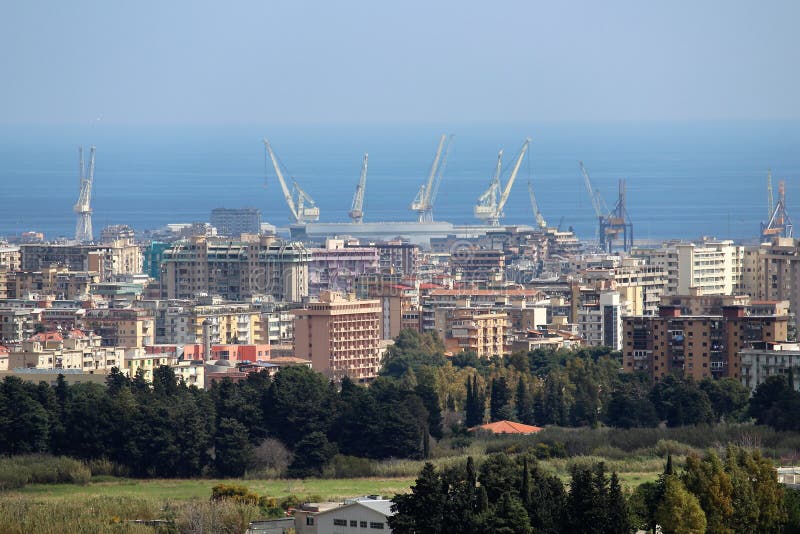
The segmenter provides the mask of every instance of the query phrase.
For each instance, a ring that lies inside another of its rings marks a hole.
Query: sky
[[[111,124],[305,124],[458,123],[548,121],[631,121],[721,119],[800,119],[800,68],[800,1],[673,0],[533,1],[410,0],[398,1],[169,0],[109,1],[7,0],[0,7],[0,124],[89,124],[96,120]]]

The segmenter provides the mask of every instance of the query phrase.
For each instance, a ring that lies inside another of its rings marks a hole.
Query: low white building
[[[301,506],[295,513],[295,529],[297,534],[341,534],[392,533],[387,520],[393,513],[391,509],[392,501],[378,496],[372,495],[347,500],[343,503],[308,503]]]
[[[766,349],[745,349],[739,352],[741,360],[741,382],[753,391],[770,376],[777,375],[788,376],[792,374],[794,378],[794,388],[800,392],[800,345],[793,343],[784,343],[780,344],[770,344]]]

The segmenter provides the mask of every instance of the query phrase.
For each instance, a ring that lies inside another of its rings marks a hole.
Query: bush
[[[343,455],[336,455],[324,469],[323,476],[327,478],[361,478],[374,476],[373,462],[369,459]]]
[[[97,459],[90,459],[87,463],[93,477],[103,476],[110,477],[125,477],[129,476],[129,471],[127,467],[116,463],[106,458],[101,458]]]
[[[246,487],[237,485],[223,484],[219,484],[212,487],[211,501],[218,501],[228,500],[246,504],[259,505],[259,496],[252,492]]]
[[[29,482],[31,474],[28,469],[20,466],[14,465],[10,462],[4,460],[0,462],[0,491],[5,491],[15,489],[19,489],[23,487]]]

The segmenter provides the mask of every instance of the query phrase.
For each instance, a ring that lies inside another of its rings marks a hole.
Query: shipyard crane
[[[767,223],[762,223],[761,228],[761,237],[764,239],[770,239],[776,237],[782,237],[789,238],[793,237],[793,225],[786,209],[785,198],[785,182],[781,180],[778,187],[778,199],[774,206]],[[768,176],[770,186],[771,184],[771,172]]]
[[[354,223],[362,223],[364,214],[363,207],[367,173],[368,163],[368,154],[365,154],[363,160],[362,168],[360,178],[353,199],[351,209],[348,214]]]
[[[613,252],[614,242],[621,237],[623,250],[627,252],[633,247],[633,227],[626,209],[626,185],[625,180],[619,180],[618,199],[613,209],[609,210],[599,192],[593,188],[589,175],[582,161],[579,163],[586,187],[592,203],[598,221],[599,241],[600,248],[610,253]]]
[[[76,241],[80,243],[89,242],[93,240],[91,197],[95,166],[95,155],[96,147],[91,145],[90,152],[88,170],[85,169],[83,146],[79,147],[79,197],[72,210],[77,214],[75,237]]]
[[[478,199],[478,203],[474,208],[474,215],[479,219],[485,221],[488,225],[495,226],[499,226],[499,221],[504,215],[503,210],[509,196],[524,157],[528,149],[531,139],[527,137],[518,154],[507,182],[501,193],[501,182],[500,178],[501,172],[503,151],[498,152],[498,159],[495,174],[489,187]]]
[[[530,179],[528,182],[528,190],[532,209],[536,222],[537,226],[541,229],[545,229],[547,226],[547,224],[539,209],[538,205]]]
[[[300,224],[319,220],[319,210],[314,201],[300,186],[292,177],[292,190],[289,189],[277,158],[271,147],[269,141],[265,138],[263,141],[275,171],[285,199],[295,223]]]
[[[427,182],[421,186],[414,200],[410,205],[410,209],[418,213],[418,218],[419,222],[433,222],[432,210],[446,164],[452,142],[453,136],[448,137],[443,134],[440,139],[438,146],[429,174]]]
[[[771,169],[768,169],[767,178],[767,189],[768,211],[768,219],[771,218],[772,214],[774,210],[774,202],[772,180],[772,176]]]

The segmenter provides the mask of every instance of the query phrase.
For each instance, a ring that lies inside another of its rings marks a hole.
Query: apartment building
[[[456,246],[450,253],[449,261],[454,277],[463,282],[499,282],[505,280],[506,254],[503,250],[483,249],[469,245],[462,248]]]
[[[378,249],[371,247],[352,246],[341,239],[328,238],[324,248],[310,248],[311,256],[308,269],[309,275],[309,296],[316,297],[324,290],[344,293],[350,293],[355,291],[356,277],[368,274],[378,273],[379,267]]]
[[[258,309],[250,304],[242,303],[222,303],[214,298],[213,303],[191,304],[179,304],[166,302],[157,317],[159,334],[157,341],[161,343],[191,344],[202,343],[207,328],[211,343],[218,344],[239,343],[243,344],[264,343],[261,314]]]
[[[142,347],[155,343],[155,321],[151,312],[143,309],[125,308],[120,309],[114,308],[87,310],[83,318],[83,328],[94,332],[102,337],[104,346],[133,347]]]
[[[475,352],[481,359],[496,356],[504,357],[510,355],[511,351],[510,341],[508,337],[508,317],[506,313],[477,308],[460,307],[462,308],[438,308],[434,310],[434,328],[444,342],[446,350],[453,353],[465,351]]]
[[[739,354],[741,361],[741,382],[753,391],[769,377],[776,375],[783,376],[787,378],[792,377],[794,389],[800,391],[800,347],[797,343],[766,343],[741,350]]]
[[[20,246],[21,256],[21,269],[28,271],[39,271],[54,265],[60,265],[71,271],[92,271],[98,273],[102,281],[112,281],[114,276],[120,274],[136,274],[142,272],[142,256],[139,246],[130,239],[124,239],[102,244],[78,245],[52,244],[24,244]]]
[[[741,377],[740,351],[764,343],[786,342],[788,334],[789,315],[782,314],[783,306],[776,306],[771,309],[772,314],[754,315],[752,309],[744,305],[723,305],[720,314],[682,315],[682,305],[661,305],[659,317],[624,317],[623,368],[625,372],[644,372],[656,381],[671,373],[683,374],[697,380],[709,377]]]
[[[413,276],[416,274],[419,261],[420,251],[419,245],[400,240],[394,240],[373,245],[377,250],[379,258],[379,268],[381,273],[392,274],[399,274],[403,276]]]
[[[311,254],[301,243],[279,241],[270,236],[264,236],[252,241],[227,241],[198,236],[178,243],[163,252],[161,267],[162,299],[193,299],[199,294],[218,295],[229,301],[242,301],[257,295],[271,295],[276,301],[298,302],[308,295],[308,270]]]
[[[797,240],[790,238],[777,238],[771,242],[762,244],[757,247],[749,247],[745,249],[743,265],[743,290],[755,300],[789,300],[791,313],[797,314],[800,309],[800,247]]]
[[[593,292],[582,292],[581,301],[577,309],[577,318],[578,332],[587,346],[607,346],[617,350],[622,350],[622,307],[619,293],[614,291]]]
[[[0,271],[4,270],[9,271],[15,271],[21,269],[21,256],[20,247],[15,245],[10,245],[0,244]]]
[[[702,294],[731,294],[740,290],[742,286],[744,247],[735,244],[729,240],[712,240],[706,239],[697,244],[693,243],[673,242],[664,244],[660,249],[634,249],[631,254],[636,257],[645,258],[648,263],[666,272],[666,286],[664,294],[668,295],[687,294],[694,288]]]
[[[261,211],[255,208],[216,208],[211,211],[210,218],[210,224],[217,229],[217,235],[237,238],[242,234],[259,234],[261,230]]]
[[[54,265],[37,271],[27,271],[21,270],[7,273],[7,298],[14,299],[20,299],[30,294],[41,295],[52,295],[61,300],[67,300],[85,298],[91,293],[91,286],[100,282],[100,273],[93,271],[71,271],[64,267]]]
[[[15,348],[8,351],[5,370],[11,370],[19,368],[61,370],[79,370],[86,373],[108,372],[114,367],[120,368],[124,367],[124,350],[117,347],[102,346],[100,337],[77,330],[73,330],[65,333],[53,332],[37,334],[19,344]]]
[[[376,377],[379,370],[381,357],[380,340],[381,306],[379,300],[358,300],[353,296],[344,297],[339,293],[325,291],[321,293],[319,300],[308,304],[302,309],[291,310],[294,316],[294,352],[296,357],[311,361],[313,368],[336,380],[341,380],[345,375],[356,381],[369,381]]]

